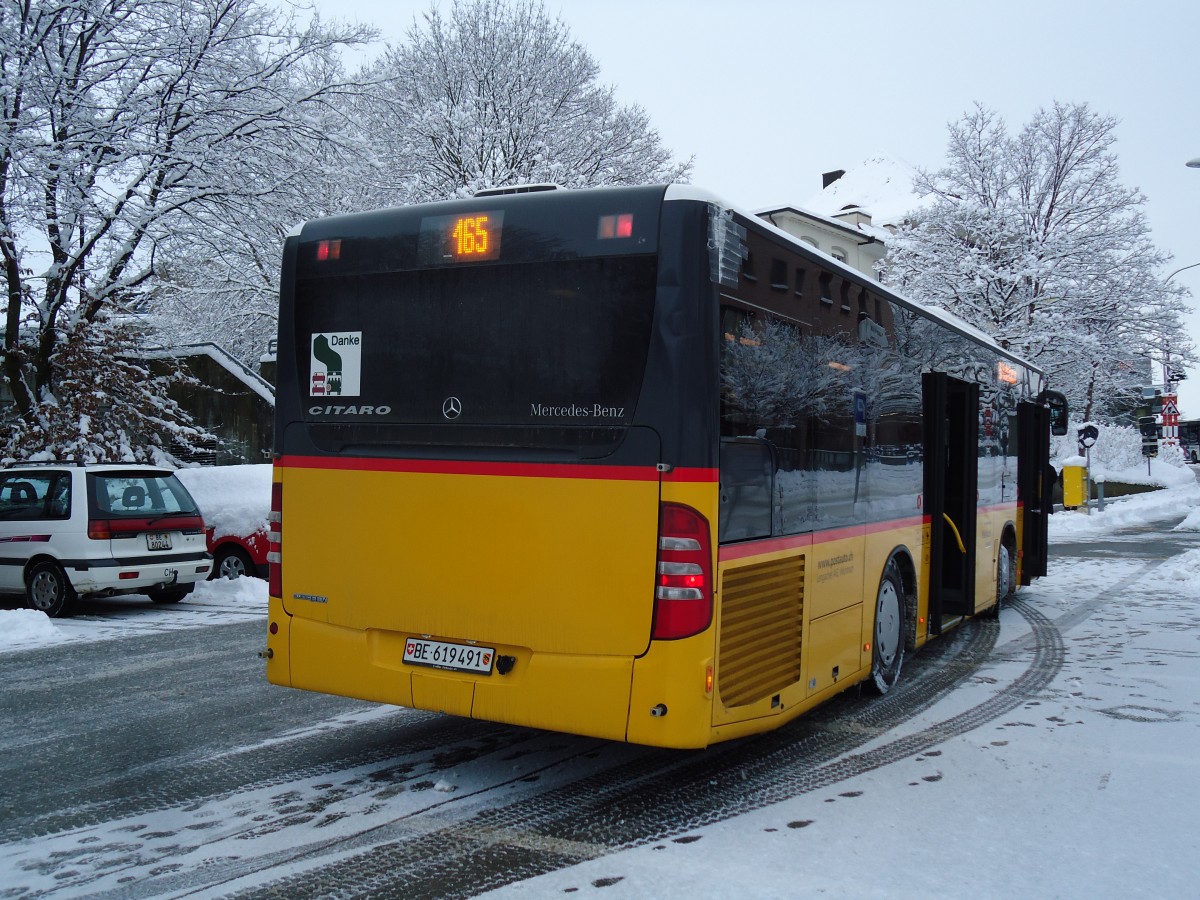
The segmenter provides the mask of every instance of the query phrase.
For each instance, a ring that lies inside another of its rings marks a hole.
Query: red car
[[[256,531],[248,535],[222,534],[218,537],[214,537],[214,529],[210,526],[207,530],[208,548],[215,558],[209,579],[222,578],[236,578],[249,575],[266,579],[268,571],[267,556],[269,542],[265,531]]]

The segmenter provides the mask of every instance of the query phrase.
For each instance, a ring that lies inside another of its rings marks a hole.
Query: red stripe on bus
[[[719,470],[715,468],[678,468],[662,474],[663,480],[669,482],[704,483],[717,483],[719,479]]]
[[[442,460],[341,457],[284,456],[277,459],[276,465],[286,468],[460,475],[583,479],[625,481],[656,481],[714,483],[719,479],[717,469],[698,468],[676,469],[662,474],[653,466],[614,466],[538,463],[507,463]]]
[[[729,561],[812,545],[885,532],[907,527],[920,526],[930,521],[930,516],[914,516],[901,519],[891,520],[863,525],[760,540],[721,547],[718,555],[719,561]]]

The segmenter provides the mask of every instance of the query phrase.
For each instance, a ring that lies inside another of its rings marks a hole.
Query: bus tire
[[[902,579],[894,561],[889,561],[882,574],[876,600],[874,632],[872,644],[872,668],[869,683],[879,695],[886,694],[898,681],[904,656],[905,642],[905,630],[904,626],[905,604]]]
[[[997,555],[996,586],[996,602],[992,607],[985,611],[984,616],[993,619],[998,619],[1001,611],[1011,596],[1014,590],[1014,564],[1013,555],[1009,546],[1001,541]]]

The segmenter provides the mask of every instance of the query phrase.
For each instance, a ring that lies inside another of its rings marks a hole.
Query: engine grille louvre
[[[802,555],[726,570],[722,576],[721,603],[721,630],[718,671],[720,697],[726,707],[741,706],[767,697],[800,680],[805,561]]]

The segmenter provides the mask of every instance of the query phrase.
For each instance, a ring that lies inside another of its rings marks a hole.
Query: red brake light
[[[97,519],[89,520],[87,533],[89,538],[95,540],[112,540],[112,524],[109,520]]]
[[[272,485],[271,510],[269,516],[270,529],[268,533],[269,546],[267,555],[269,592],[271,596],[282,597],[281,550],[282,504],[282,484],[275,481]]]
[[[652,639],[678,639],[700,633],[708,627],[712,618],[712,561],[709,523],[700,513],[689,507],[676,504],[663,504],[660,511],[659,545],[657,563],[654,622],[652,632]]]

